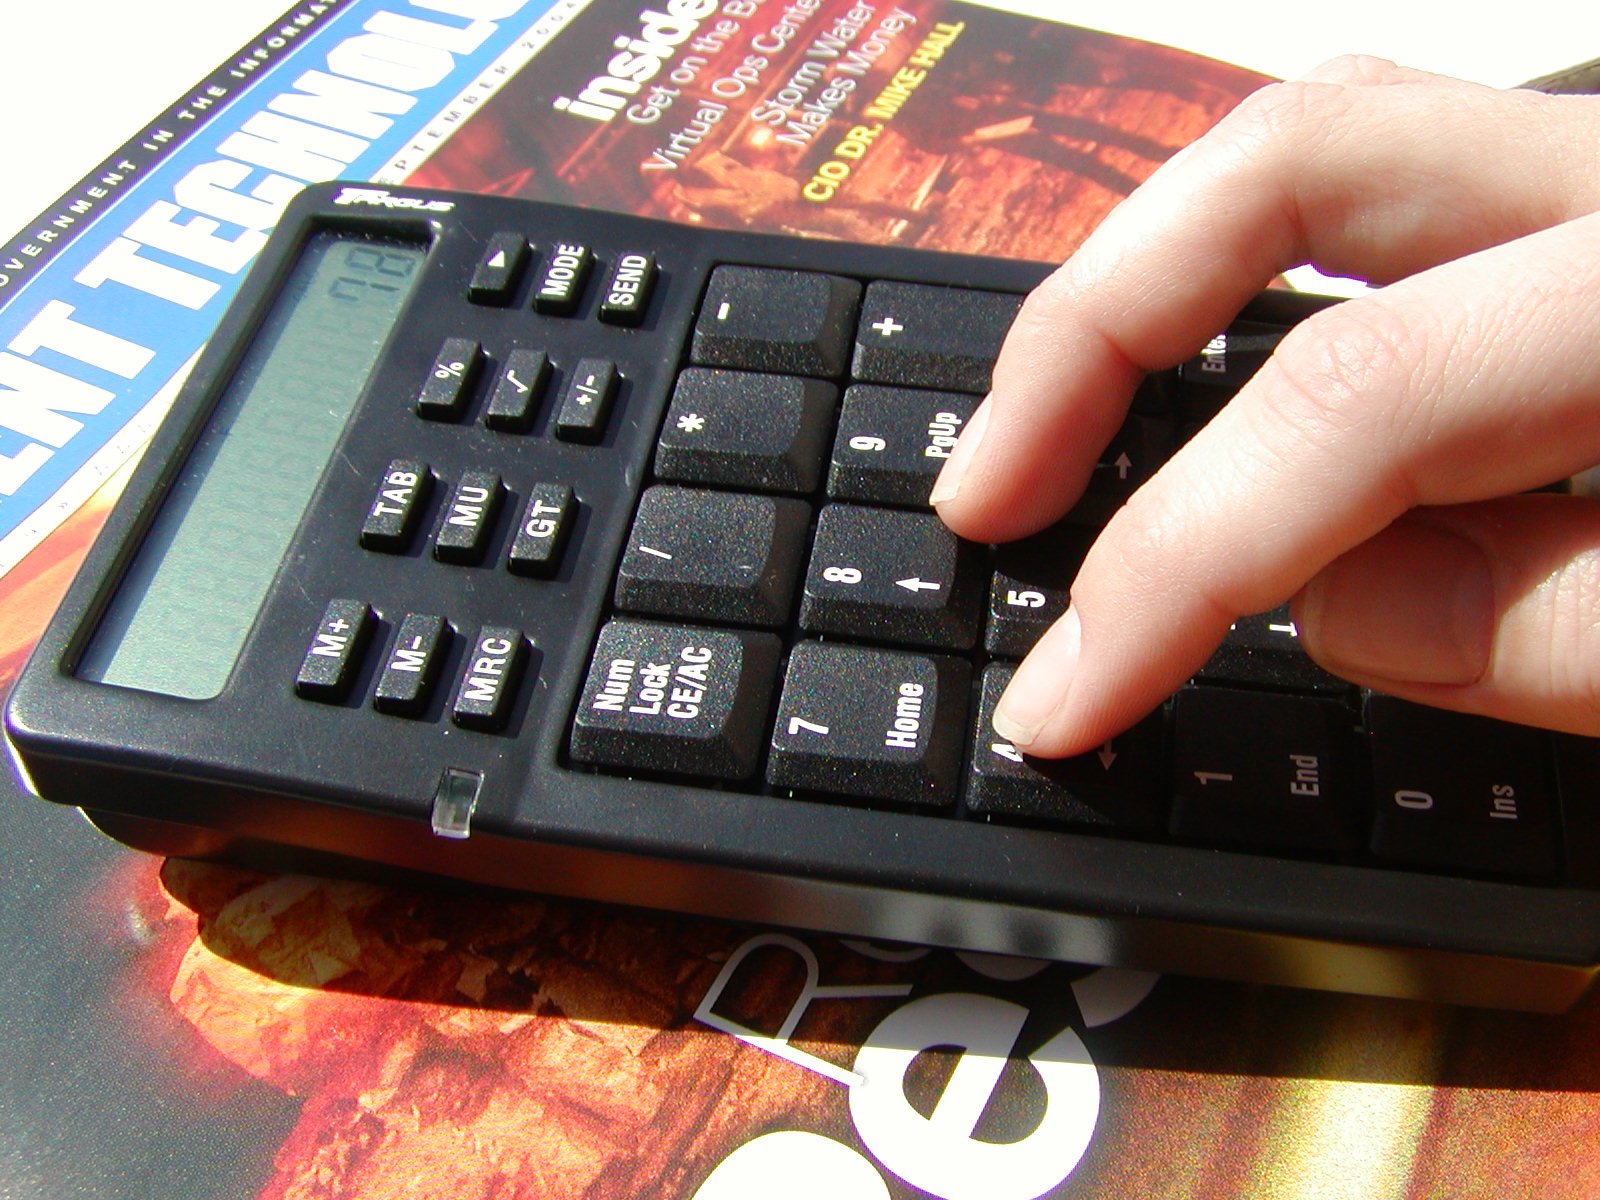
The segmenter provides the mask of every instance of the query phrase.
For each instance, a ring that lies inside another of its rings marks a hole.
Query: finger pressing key
[[[1294,595],[1334,561],[1377,536],[1412,507],[1462,505],[1532,489],[1600,460],[1600,426],[1591,415],[1600,379],[1600,216],[1593,215],[1442,266],[1301,323],[1257,376],[1108,523],[1074,582],[1070,612],[1035,648],[996,709],[996,729],[1037,755],[1077,754],[1137,720],[1199,668],[1239,616],[1271,608]],[[1419,667],[1427,645],[1375,632],[1365,650],[1346,622],[1341,636],[1307,636],[1312,655],[1334,651],[1327,666],[1426,690],[1432,703],[1584,730],[1600,728],[1591,698],[1597,683],[1552,662],[1548,638],[1583,639],[1578,659],[1600,665],[1600,651],[1568,605],[1543,608],[1547,619],[1531,620],[1526,608],[1484,596],[1472,572],[1456,571],[1458,540],[1414,533],[1397,558],[1389,535],[1388,565],[1364,575],[1390,580],[1383,600],[1367,594],[1364,603],[1395,605],[1390,627],[1427,624],[1427,616],[1405,609],[1434,604],[1433,667]],[[1599,530],[1589,501],[1561,498],[1545,519],[1561,523],[1567,556],[1593,564],[1597,548],[1570,534],[1570,526]],[[1455,579],[1450,603],[1405,581],[1404,572],[1446,571]],[[1325,584],[1309,624],[1331,629],[1341,591]],[[1520,647],[1522,662],[1502,663],[1492,646],[1503,633]],[[1491,633],[1457,633],[1478,620],[1500,622]]]

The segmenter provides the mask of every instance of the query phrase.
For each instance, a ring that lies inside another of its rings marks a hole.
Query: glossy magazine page
[[[124,852],[77,815],[11,791],[2,798],[8,833],[0,842],[0,1197],[719,1199],[751,1195],[1026,1200],[1036,1197],[1594,1196],[1593,1004],[1562,1019],[1493,1014],[854,942],[526,896],[274,875]],[[561,200],[711,225],[1053,260],[1065,255],[1137,182],[1264,80],[1255,74],[1160,47],[946,0],[627,0],[418,3],[351,0],[298,7],[5,252],[0,314],[5,574],[0,587],[4,679],[12,678],[116,493],[121,475],[281,208],[298,184],[333,175]]]

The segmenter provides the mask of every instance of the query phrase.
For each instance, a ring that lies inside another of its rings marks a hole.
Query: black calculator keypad
[[[930,488],[977,405],[1020,298],[1008,293],[727,264],[712,269],[654,446],[652,481],[642,489],[610,597],[617,616],[591,660],[589,686],[575,716],[572,759],[604,769],[688,773],[660,716],[639,705],[642,729],[612,730],[604,754],[587,722],[623,721],[631,709],[608,715],[594,701],[620,660],[610,640],[668,620],[666,640],[686,643],[696,629],[772,631],[783,638],[787,656],[764,662],[776,707],[762,717],[771,736],[761,771],[744,748],[717,775],[752,791],[863,805],[896,805],[946,818],[1009,822],[1274,855],[1541,878],[1556,870],[1553,807],[1533,781],[1521,781],[1515,829],[1503,814],[1471,822],[1378,800],[1395,770],[1383,726],[1397,721],[1386,698],[1374,699],[1369,731],[1355,688],[1322,672],[1302,650],[1287,607],[1240,619],[1217,654],[1161,709],[1095,751],[1061,763],[1030,760],[988,728],[994,705],[1016,662],[1066,608],[1070,584],[1101,523],[1173,453],[1187,425],[1206,418],[1262,361],[1283,330],[1245,322],[1160,387],[1148,386],[1099,461],[1081,502],[1063,522],[1013,544],[986,548],[956,538],[927,506]],[[1483,763],[1462,769],[1487,780],[1503,743],[1487,738]]]
[[[1309,660],[1287,607],[1241,618],[1192,680],[1131,728],[1071,760],[1032,760],[992,729],[994,705],[1025,654],[1058,617],[1099,528],[1251,376],[1290,327],[1324,305],[1277,290],[1258,297],[1198,356],[1144,381],[1074,509],[1053,527],[1003,547],[956,539],[928,505],[929,490],[982,399],[1007,327],[1049,266],[743,234],[507,199],[328,185],[306,189],[205,353],[11,696],[7,733],[42,796],[88,806],[113,834],[163,852],[178,843],[330,867],[334,855],[472,880],[869,937],[1074,961],[1539,1008],[1571,1005],[1600,962],[1600,743],[1420,708],[1334,680]],[[98,680],[76,667],[181,464],[207,443],[248,342],[284,302],[283,282],[316,229],[355,227],[359,242],[404,243],[421,272],[327,457],[220,694],[191,701]]]

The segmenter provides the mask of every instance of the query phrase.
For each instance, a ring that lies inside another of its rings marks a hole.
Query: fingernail
[[[1307,586],[1298,609],[1304,640],[1326,667],[1364,679],[1459,685],[1476,682],[1487,668],[1493,635],[1494,593],[1490,567],[1480,547],[1457,534],[1416,521],[1401,521],[1329,565]]]
[[[1078,659],[1081,641],[1081,623],[1076,611],[1069,607],[1066,613],[1050,628],[1020,665],[996,706],[992,719],[995,732],[1021,750],[1031,746],[1065,700]]]
[[[962,432],[935,482],[929,498],[929,504],[936,505],[951,500],[957,495],[962,480],[987,428],[991,402],[986,398],[978,407]]]

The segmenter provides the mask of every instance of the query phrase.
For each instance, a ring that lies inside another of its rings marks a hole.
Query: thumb
[[[1434,706],[1583,734],[1600,734],[1600,503],[1563,496],[1538,494],[1445,508],[1417,509],[1325,567],[1295,598],[1294,613],[1304,647],[1324,668],[1369,688]]]

